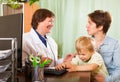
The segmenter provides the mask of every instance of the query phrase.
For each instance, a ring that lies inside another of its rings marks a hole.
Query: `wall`
[[[25,3],[24,6],[24,25],[25,29],[24,27],[24,32],[26,32],[30,31],[31,26],[31,22],[32,16],[35,11],[35,10],[39,9],[39,6],[36,4],[34,4],[30,6],[29,3]]]

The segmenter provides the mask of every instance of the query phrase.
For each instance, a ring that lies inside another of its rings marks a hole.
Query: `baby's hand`
[[[76,65],[71,64],[67,64],[66,67],[68,72],[78,71],[78,66]]]
[[[55,68],[55,69],[60,70],[64,68],[65,68],[65,63],[60,63],[62,64],[58,64]]]

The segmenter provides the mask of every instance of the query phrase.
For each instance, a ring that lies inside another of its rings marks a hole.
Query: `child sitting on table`
[[[97,74],[103,74],[104,76],[108,75],[108,72],[106,68],[103,60],[101,55],[100,54],[96,52],[94,47],[95,43],[93,39],[89,37],[84,36],[80,36],[82,37],[79,37],[76,41],[75,45],[76,51],[77,52],[73,58],[72,57],[71,61],[64,61],[63,63],[56,66],[56,69],[61,70],[59,69],[67,68],[68,73],[69,72],[76,71],[90,71],[92,72],[92,76],[96,75]],[[94,81],[91,82],[98,82],[101,80],[97,80],[97,79],[96,77],[96,81],[94,77]],[[104,82],[104,80],[101,81]],[[99,77],[98,79],[100,79]]]

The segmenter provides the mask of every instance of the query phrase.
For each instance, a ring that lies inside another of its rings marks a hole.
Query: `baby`
[[[93,76],[97,74],[102,74],[104,76],[108,75],[108,72],[104,63],[103,59],[101,55],[95,51],[95,46],[94,48],[95,43],[93,39],[89,37],[83,36],[82,36],[77,39],[75,44],[76,52],[75,56],[71,58],[73,59],[65,61],[63,63],[56,66],[56,69],[60,70],[61,69],[66,68],[68,72],[77,71],[91,71],[91,72]]]

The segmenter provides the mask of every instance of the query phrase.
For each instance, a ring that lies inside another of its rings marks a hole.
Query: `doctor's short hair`
[[[38,24],[39,22],[43,22],[47,17],[55,17],[54,13],[47,9],[40,9],[36,10],[32,17],[31,26],[34,28],[32,29],[37,29]]]
[[[78,54],[83,50],[86,50],[90,52],[91,53],[93,53],[95,50],[95,42],[93,38],[85,36],[82,36],[78,38],[75,43],[75,47]]]

